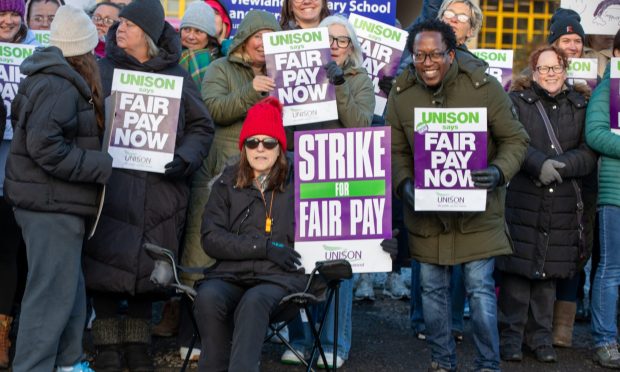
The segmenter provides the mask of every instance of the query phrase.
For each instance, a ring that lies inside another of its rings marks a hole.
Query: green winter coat
[[[202,85],[202,97],[213,119],[215,126],[215,137],[209,154],[200,168],[193,176],[184,243],[184,251],[181,260],[182,264],[187,266],[204,267],[211,266],[215,261],[206,255],[202,249],[200,232],[203,212],[209,196],[209,181],[224,169],[229,158],[239,155],[238,141],[243,122],[249,108],[268,95],[255,91],[252,84],[255,75],[250,65],[242,60],[235,52],[247,39],[260,30],[268,29],[278,31],[280,27],[273,15],[262,11],[250,11],[241,24],[232,42],[229,55],[214,61],[207,68]],[[188,284],[201,277],[196,275],[183,275]]]
[[[610,205],[620,207],[620,136],[610,131],[610,71],[608,65],[602,81],[598,85],[592,95],[587,108],[586,117],[586,142],[592,149],[600,154],[599,182],[598,205]]]
[[[421,262],[443,265],[452,265],[512,253],[511,242],[504,220],[505,185],[519,170],[527,149],[529,137],[517,118],[511,101],[499,82],[485,73],[487,64],[469,54],[457,50],[457,57],[448,71],[441,86],[435,91],[428,89],[421,79],[417,78],[413,66],[409,66],[396,80],[388,99],[386,122],[392,129],[392,169],[393,183],[395,190],[405,179],[414,177],[413,157],[414,151],[414,108],[419,107],[441,108],[486,107],[488,120],[488,145],[487,154],[489,163],[499,167],[505,182],[487,195],[486,212],[412,212],[405,207],[405,224],[409,233],[409,246],[412,257]]]

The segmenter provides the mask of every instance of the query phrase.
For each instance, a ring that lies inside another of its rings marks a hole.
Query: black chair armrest
[[[318,270],[318,272],[324,280],[328,282],[337,281],[348,279],[352,278],[352,269],[350,263],[346,260],[332,260],[328,261],[320,261],[316,263],[316,267]]]

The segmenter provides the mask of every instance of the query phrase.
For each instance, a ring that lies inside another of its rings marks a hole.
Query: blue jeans
[[[353,280],[349,279],[342,282],[340,286],[339,295],[338,336],[338,356],[345,360],[349,358],[348,357],[351,345],[352,333],[352,318]],[[303,321],[299,315],[288,325],[290,342],[295,349],[304,352],[309,352],[312,347],[312,335],[306,320]],[[320,338],[325,352],[333,353],[334,347],[333,327],[335,318],[334,302],[333,299],[326,318],[324,328]],[[323,312],[324,304],[311,309],[315,318]]]
[[[450,284],[450,288],[452,301],[452,331],[464,333],[464,320],[465,290],[461,265],[452,266],[452,272]],[[423,316],[421,291],[419,275],[420,271],[420,264],[416,261],[412,259],[411,264],[412,271],[411,286],[410,315],[411,327],[415,333],[425,333],[424,317]]]
[[[497,309],[494,278],[493,280],[494,259],[490,258],[462,264],[463,274],[466,292],[469,297],[474,343],[477,349],[477,355],[475,359],[475,370],[488,369],[499,372],[500,363],[499,359],[499,338],[497,324]],[[452,267],[420,263],[420,278],[422,289],[422,299],[426,329],[427,341],[431,351],[432,360],[444,368],[451,370],[457,368],[455,340],[452,336],[452,308],[450,290],[451,272]]]
[[[28,263],[28,273],[26,286],[22,302],[13,371],[18,372],[51,372],[55,366],[71,366],[80,361],[82,357],[82,341],[86,318],[86,297],[81,265],[82,246],[85,229],[83,218],[75,215],[56,213],[37,212],[16,208],[15,217],[21,229],[26,244]]]
[[[591,304],[592,324],[592,331],[595,347],[600,347],[606,345],[616,344],[617,330],[616,318],[617,314],[618,289],[620,282],[620,207],[604,205],[599,210],[600,259],[593,283]]]

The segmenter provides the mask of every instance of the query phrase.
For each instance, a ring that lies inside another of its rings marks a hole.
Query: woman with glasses
[[[567,60],[564,53],[554,46],[547,46],[534,51],[530,57],[529,66],[533,72],[532,77],[521,77],[513,82],[510,95],[520,121],[531,137],[526,157],[519,173],[509,183],[506,200],[506,219],[514,244],[514,255],[498,257],[495,262],[502,275],[498,307],[501,359],[508,361],[520,361],[522,357],[521,344],[526,343],[540,362],[555,362],[557,357],[552,345],[552,324],[556,285],[559,279],[572,277],[578,270],[578,264],[584,254],[582,223],[583,208],[581,188],[582,178],[592,172],[596,164],[596,156],[586,145],[584,136],[585,114],[589,90],[586,85],[570,86],[565,85]],[[554,136],[549,135],[548,126]]]
[[[99,41],[97,46],[95,49],[95,53],[98,58],[102,58],[105,57],[105,47],[107,34],[109,29],[114,23],[119,21],[119,14],[122,6],[108,1],[98,2],[93,11],[92,20],[96,27],[98,34]]]
[[[26,2],[26,7],[25,16],[28,27],[32,30],[49,30],[50,26],[59,7],[64,4],[64,0],[30,0]]]
[[[209,256],[216,259],[217,263],[206,270],[205,279],[199,285],[194,310],[202,340],[202,351],[198,367],[200,371],[258,372],[262,346],[269,323],[270,315],[284,296],[303,290],[306,282],[303,269],[298,269],[300,255],[293,250],[294,226],[294,191],[292,162],[286,158],[287,141],[282,122],[282,105],[276,98],[268,97],[249,109],[239,136],[237,147],[241,158],[232,165],[225,168],[222,174],[214,183],[203,215],[202,236],[202,247]]]
[[[328,28],[331,54],[332,61],[325,66],[330,83],[334,85],[336,96],[338,115],[338,120],[299,126],[288,132],[291,144],[293,130],[338,129],[342,128],[369,127],[372,121],[375,103],[374,88],[366,70],[362,66],[362,55],[360,46],[354,30],[346,18],[339,15],[334,15],[323,19],[318,26]],[[327,325],[328,329],[338,315],[338,338],[337,367],[342,366],[348,357],[351,345],[352,330],[351,315],[353,296],[353,279],[343,281],[340,290],[340,302],[339,314],[334,314],[333,305],[328,313]],[[288,327],[292,346],[302,355],[312,347],[309,329],[303,329],[308,323],[302,324],[302,320],[298,319]],[[334,342],[333,337],[333,332],[324,332],[321,340],[325,350],[328,364],[333,363]],[[283,364],[300,364],[301,362],[292,351],[288,350],[280,357]],[[320,357],[317,363],[319,368],[324,368],[323,362]],[[294,148],[289,144],[289,151]]]
[[[447,0],[442,3],[438,13],[438,18],[444,22],[450,25],[455,33],[457,40],[457,47],[467,49],[466,42],[477,34],[481,27],[483,18],[482,12],[478,5],[470,0]]]

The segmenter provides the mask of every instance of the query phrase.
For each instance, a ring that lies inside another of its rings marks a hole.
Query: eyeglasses
[[[548,72],[552,70],[555,73],[560,73],[564,71],[565,67],[560,65],[556,65],[554,66],[537,66],[536,69],[539,73],[543,74],[547,74]]]
[[[37,15],[32,17],[32,21],[41,24],[47,21],[48,24],[51,24],[54,19],[55,15],[50,15],[46,16],[44,15]]]
[[[107,26],[112,26],[117,20],[110,18],[106,17],[104,18],[97,15],[93,15],[92,17],[92,21],[96,24],[103,24]]]
[[[335,41],[336,45],[340,48],[345,48],[349,46],[351,42],[351,38],[350,38],[346,36],[341,36],[337,37],[330,35],[329,38],[329,43],[330,47],[332,46]]]
[[[433,62],[441,62],[442,60],[448,52],[449,51],[443,51],[439,52],[435,51],[436,52],[427,53],[429,54],[422,52],[415,52],[414,55],[414,61],[417,63],[423,63],[426,61],[427,57]]]
[[[262,143],[264,148],[268,150],[271,150],[275,148],[279,143],[277,139],[271,138],[266,138],[261,140],[257,138],[247,138],[244,143],[246,148],[251,149],[257,149],[260,143],[261,144]]]
[[[445,10],[442,17],[451,20],[456,17],[457,21],[461,23],[465,23],[470,22],[471,17],[467,14],[459,13],[458,14],[451,10]]]

